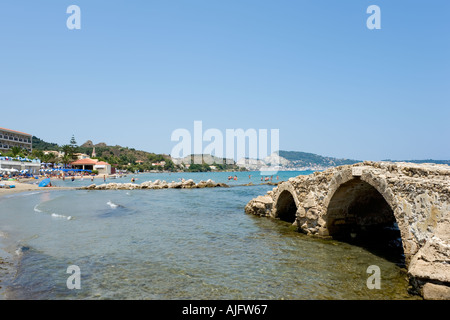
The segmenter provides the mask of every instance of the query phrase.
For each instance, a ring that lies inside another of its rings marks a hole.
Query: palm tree
[[[42,164],[43,163],[49,163],[49,161],[51,158],[51,154],[43,154],[41,157]]]
[[[64,154],[69,156],[72,157],[73,155],[73,149],[71,145],[70,145],[64,144],[66,145],[62,145],[60,148],[61,151],[65,153]]]
[[[42,159],[43,155],[43,151],[34,149],[32,152],[32,156],[39,159]]]
[[[54,154],[50,153],[43,155],[41,160],[45,163],[50,163],[55,164],[53,163],[57,162],[57,158]]]
[[[22,152],[22,148],[21,148],[17,146],[13,146],[10,151],[12,153],[13,157],[15,157],[21,153]]]
[[[72,158],[69,154],[65,153],[61,158],[61,162],[64,164],[64,168],[65,167],[70,163],[72,162]]]

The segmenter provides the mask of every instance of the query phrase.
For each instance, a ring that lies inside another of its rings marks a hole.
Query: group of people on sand
[[[79,177],[80,180],[83,181],[85,177],[86,178],[90,178],[91,181],[95,181],[94,180],[95,175],[90,175],[86,174],[80,175],[68,175],[63,174],[55,176],[59,179],[63,179],[61,180],[65,181],[67,177],[69,179],[72,181],[75,181],[76,177]]]

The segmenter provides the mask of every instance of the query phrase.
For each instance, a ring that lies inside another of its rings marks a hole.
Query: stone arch
[[[299,203],[297,195],[293,186],[288,182],[284,182],[278,186],[274,195],[274,203],[272,211],[272,217],[278,219],[289,222],[294,223],[296,220],[296,214]]]
[[[373,236],[374,238],[391,233],[392,237],[396,232],[400,238],[401,243],[398,243],[398,249],[401,249],[405,258],[404,262],[408,265],[410,258],[415,252],[411,252],[411,246],[407,240],[410,239],[409,230],[401,218],[402,214],[398,209],[399,207],[392,191],[388,186],[384,178],[370,173],[362,173],[359,175],[353,175],[351,169],[338,173],[332,180],[329,191],[323,202],[326,209],[323,218],[326,223],[326,230],[325,234],[337,238],[344,238],[369,237]]]

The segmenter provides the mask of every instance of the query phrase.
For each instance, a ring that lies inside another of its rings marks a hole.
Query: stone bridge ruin
[[[295,177],[281,183],[265,195],[251,200],[244,209],[248,213],[283,220],[294,224],[298,230],[307,234],[367,245],[384,244],[387,252],[401,251],[402,262],[407,269],[410,282],[417,293],[428,299],[450,299],[450,167],[446,165],[380,162],[366,162],[339,167],[308,175]]]

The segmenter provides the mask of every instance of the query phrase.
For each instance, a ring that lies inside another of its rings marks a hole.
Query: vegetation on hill
[[[93,144],[92,141],[88,141],[79,147],[73,135],[68,144],[60,146],[55,143],[49,143],[34,136],[32,137],[33,149],[31,153],[24,149],[17,147],[13,148],[2,155],[13,156],[17,156],[41,159],[44,163],[59,163],[68,164],[78,157],[75,153],[84,153],[91,157],[94,149],[96,154],[94,158],[107,162],[117,169],[126,170],[133,172],[138,171],[142,172],[154,170],[161,171],[176,171],[205,172],[213,170],[212,165],[216,171],[232,171],[245,170],[234,164],[229,164],[221,159],[208,155],[193,155],[173,161],[170,155],[152,153],[127,147],[117,146],[109,146],[104,143]],[[278,155],[291,162],[291,166],[297,167],[318,166],[326,167],[355,164],[359,160],[341,159],[330,157],[326,157],[311,153],[292,151],[284,151],[280,150]],[[433,163],[450,165],[450,160],[408,160],[403,162],[422,163]],[[60,157],[53,153],[44,154],[44,151],[59,151],[64,152],[64,156]],[[202,164],[194,164],[194,157],[200,157]]]
[[[174,162],[184,168],[190,172],[206,172],[215,170],[220,171],[234,171],[245,170],[245,168],[242,168],[236,165],[234,161],[223,158],[218,157],[207,154],[192,154],[183,158],[175,159],[174,158]]]
[[[319,166],[326,167],[346,165],[350,165],[361,161],[356,160],[346,159],[341,159],[330,157],[326,157],[311,153],[300,152],[294,151],[285,151],[279,150],[279,156],[291,161],[294,166],[302,167],[309,166]]]
[[[137,171],[141,172],[150,170],[167,171],[174,171],[182,169],[174,165],[170,156],[162,154],[157,154],[126,147],[118,146],[95,145],[92,147],[78,147],[79,152],[87,154],[92,157],[93,147],[95,147],[96,156],[92,158],[95,158],[109,163],[113,166],[122,170],[128,170],[132,172]]]
[[[35,136],[33,136],[32,139],[32,144],[33,150],[48,151],[59,151],[60,147],[56,143],[52,143],[46,142],[40,139]]]

